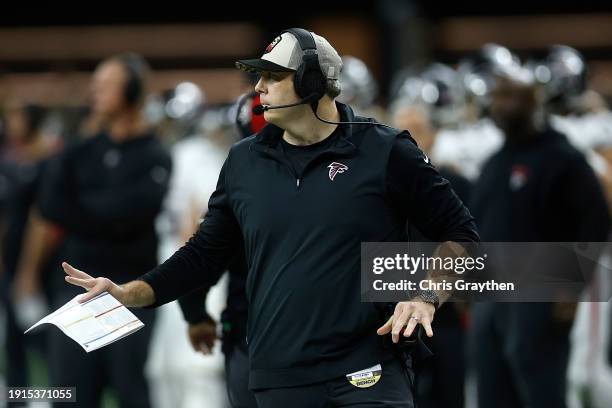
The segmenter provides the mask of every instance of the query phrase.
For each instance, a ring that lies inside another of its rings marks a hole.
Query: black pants
[[[464,408],[465,350],[465,334],[460,323],[460,317],[453,303],[443,305],[436,313],[433,329],[435,334],[432,338],[424,338],[425,342],[434,354],[424,365],[418,376],[417,387],[417,400],[420,408]]]
[[[520,407],[565,408],[565,378],[569,349],[568,328],[555,323],[553,316],[553,303],[476,303],[472,309],[473,326],[470,332],[470,352],[477,378],[478,388],[478,402],[480,407],[492,407],[509,408]]]
[[[6,319],[5,334],[6,338],[5,351],[7,362],[6,383],[10,386],[28,386],[27,362],[26,360],[25,345],[26,337],[24,336],[22,328],[19,327],[16,321],[15,312],[10,297],[10,287],[11,281],[4,275],[0,281],[0,294],[1,300],[6,312]]]
[[[249,390],[248,386],[249,378],[249,366],[248,353],[246,343],[239,345],[235,345],[226,355],[225,361],[226,373],[226,383],[229,402],[233,408],[257,408],[257,404],[253,392]]]
[[[51,386],[76,386],[76,403],[70,403],[70,407],[94,408],[101,406],[101,395],[105,387],[112,388],[121,408],[150,408],[149,387],[144,375],[144,367],[147,359],[149,344],[154,322],[155,311],[148,309],[130,309],[146,326],[132,334],[100,349],[87,353],[75,342],[63,334],[56,328],[49,328],[49,370]],[[55,305],[55,309],[71,299],[76,294],[84,291],[63,291],[61,296],[55,296],[59,304]]]
[[[25,387],[28,386],[40,386],[45,384],[36,384],[30,383],[33,379],[28,367],[28,352],[36,350],[41,356],[47,356],[47,336],[44,330],[38,329],[24,335],[25,328],[20,326],[17,320],[15,309],[12,302],[10,290],[14,280],[14,275],[7,270],[0,273],[0,308],[4,307],[6,313],[5,340],[6,376],[5,381],[7,386]],[[47,276],[43,274],[42,286],[43,294],[49,303],[52,301],[51,295],[49,289]],[[27,406],[27,403],[11,403],[11,407]]]
[[[374,385],[368,388],[358,388],[349,383],[345,376],[325,382],[294,387],[254,390],[255,396],[259,408],[275,408],[279,407],[306,408],[357,407],[361,408],[378,407],[401,408],[414,408],[413,388],[414,380],[414,375],[397,359],[382,364],[382,373],[379,381]]]

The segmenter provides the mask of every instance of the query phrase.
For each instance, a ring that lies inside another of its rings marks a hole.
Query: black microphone
[[[263,114],[265,110],[266,110],[262,104],[257,104],[259,105],[255,105],[252,109],[252,113],[255,115],[259,115]]]
[[[266,105],[258,104],[252,108],[252,113],[255,115],[262,115],[265,111],[275,109],[286,108],[300,105],[309,103],[316,94],[313,94],[297,102],[292,104],[280,105]]]

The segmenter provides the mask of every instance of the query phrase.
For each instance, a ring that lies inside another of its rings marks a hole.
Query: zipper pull
[[[299,189],[300,185],[300,180],[298,177],[296,180],[296,185]]]

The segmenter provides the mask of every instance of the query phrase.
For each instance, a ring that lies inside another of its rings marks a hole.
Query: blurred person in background
[[[26,350],[32,339],[28,339],[22,334],[28,327],[46,314],[47,309],[49,268],[57,261],[48,254],[42,256],[43,262],[35,267],[41,270],[40,275],[25,272],[36,250],[28,236],[37,235],[46,240],[54,240],[59,238],[57,231],[53,226],[42,221],[34,207],[37,200],[41,179],[48,165],[48,158],[53,152],[54,146],[44,132],[45,108],[37,105],[25,104],[8,107],[5,113],[5,122],[6,150],[2,151],[1,165],[4,170],[2,187],[5,191],[4,224],[0,239],[2,247],[2,263],[1,278],[2,302],[6,311],[5,356],[7,363],[7,372],[6,383],[10,386],[29,386],[30,377],[27,370]],[[40,347],[39,341],[39,337],[34,339]],[[44,354],[44,348],[39,351]]]
[[[607,196],[609,207],[612,211],[612,163],[611,159],[612,129],[610,119],[610,112],[601,98],[587,88],[588,76],[587,64],[579,50],[563,45],[556,45],[551,47],[543,60],[532,63],[530,67],[536,79],[541,85],[545,97],[547,110],[551,115],[551,124],[559,131],[565,133],[572,144],[584,154],[597,176]],[[612,405],[612,366],[608,358],[607,351],[610,346],[610,302],[601,302],[602,299],[608,300],[612,295],[612,283],[609,272],[612,267],[612,258],[609,252],[603,253],[599,261],[595,279],[578,303],[571,332],[570,342],[571,348],[567,372],[568,386],[568,406],[572,408],[604,408]]]
[[[464,408],[465,355],[464,310],[456,303],[447,303],[440,307],[432,326],[436,333],[434,337],[424,339],[433,353],[433,357],[422,369],[417,378],[417,400],[420,408],[449,407]],[[419,146],[429,156],[440,125],[445,122],[441,119],[451,109],[448,97],[444,97],[445,88],[439,83],[423,79],[411,81],[416,90],[426,91],[416,93],[420,96],[416,98],[401,97],[391,103],[390,112],[392,123],[396,128],[409,130]],[[471,183],[452,168],[444,166],[437,167],[442,177],[449,181],[453,189],[464,203],[469,203]],[[413,225],[409,225],[411,241],[420,242],[428,241]],[[423,99],[423,94],[427,95],[427,84],[434,89],[431,99]],[[437,117],[436,122],[431,117]]]
[[[462,89],[462,99],[459,118],[454,124],[443,126],[440,130],[435,144],[432,149],[432,158],[439,165],[446,165],[454,168],[461,174],[473,182],[477,179],[485,162],[493,154],[500,149],[503,143],[503,135],[490,119],[488,110],[490,94],[494,81],[494,73],[499,67],[512,66],[518,66],[519,58],[506,47],[493,43],[488,43],[476,52],[465,57],[460,60],[456,72],[456,77],[451,81],[452,89],[458,89],[454,92],[459,95]]]
[[[463,351],[465,347],[463,317],[464,311],[459,308],[457,304],[452,303],[441,306],[432,325],[438,335],[424,340],[433,353],[431,360],[423,368],[417,378],[417,399],[419,406],[424,408],[445,407],[451,407],[463,408],[464,404],[465,357]],[[438,130],[431,119],[432,113],[438,106],[434,103],[428,104],[423,101],[419,103],[405,98],[391,103],[390,115],[393,125],[399,129],[408,129],[423,151],[429,155]],[[440,175],[450,182],[453,189],[464,203],[468,203],[471,186],[471,182],[449,167],[438,167]],[[411,241],[424,242],[428,240],[412,225],[408,225]]]
[[[384,123],[387,119],[385,110],[375,102],[379,95],[379,86],[373,74],[363,60],[346,54],[342,57],[342,70],[340,76],[340,85],[342,89],[342,93],[338,97],[339,101],[354,107],[356,113],[362,116],[374,118]]]
[[[161,208],[167,189],[171,166],[170,157],[146,126],[142,114],[148,68],[146,62],[136,54],[124,54],[104,60],[94,72],[91,87],[91,111],[98,126],[95,135],[66,148],[64,152],[51,163],[43,181],[39,210],[43,218],[61,227],[66,235],[61,248],[63,257],[77,259],[96,275],[110,275],[118,279],[130,279],[157,265],[158,242],[154,222]],[[52,386],[75,386],[78,393],[76,405],[80,407],[99,407],[102,391],[108,386],[115,392],[120,407],[150,407],[149,389],[143,370],[147,358],[150,338],[154,321],[154,310],[139,310],[134,313],[146,326],[121,342],[116,342],[101,350],[87,354],[75,343],[67,340],[59,331],[50,331],[49,354],[50,382]],[[53,279],[54,310],[71,299],[79,292]]]
[[[410,130],[421,149],[427,154],[431,156],[438,140],[439,134],[447,129],[457,128],[464,118],[464,92],[458,81],[457,73],[450,67],[440,63],[433,63],[417,75],[407,77],[399,85],[396,98],[391,102],[389,109],[391,120],[397,128]],[[470,181],[462,175],[461,170],[453,163],[442,161],[437,167],[443,177],[450,181],[452,186],[464,203],[469,202]]]
[[[564,135],[553,129],[543,112],[543,103],[531,71],[517,64],[498,67],[490,96],[490,115],[505,137],[503,148],[488,160],[475,186],[470,208],[474,211],[484,242],[596,242],[605,240],[610,226],[607,204],[600,185],[583,155],[572,146]],[[483,303],[473,304],[470,333],[471,356],[477,376],[478,401],[479,407],[564,407],[566,390],[565,375],[569,349],[569,329],[573,315],[560,303]]]
[[[610,272],[612,268],[612,255],[608,245],[598,260],[593,280],[588,288],[584,292],[577,305],[570,336],[570,352],[567,373],[567,400],[568,408],[606,408],[612,406],[612,361],[610,357],[612,318],[611,302],[612,294],[612,281]]]
[[[248,303],[246,293],[246,282],[248,270],[243,244],[228,266],[228,274],[229,278],[226,308],[221,315],[222,350],[225,356],[225,373],[228,399],[233,408],[253,408],[257,406],[253,393],[248,389],[249,369],[248,351],[246,341],[246,336],[248,313]],[[214,318],[210,316],[210,308],[208,304],[208,299],[211,295],[207,286],[180,298],[179,302],[185,319],[189,324],[188,337],[194,349],[208,355],[213,349],[214,343],[217,338],[217,324]],[[246,138],[260,131],[266,123],[263,116],[253,114],[253,108],[260,104],[259,93],[250,92],[240,96],[236,104],[236,128],[241,139]],[[202,307],[204,301],[206,306]]]
[[[189,81],[182,81],[172,88],[166,89],[160,92],[153,94],[148,97],[144,107],[144,114],[147,122],[153,126],[158,136],[166,145],[170,146],[186,137],[192,136],[198,132],[201,117],[205,108],[206,96],[202,89],[194,83]]]
[[[228,109],[207,105],[204,92],[193,83],[183,82],[170,91],[165,91],[161,107],[164,117],[163,123],[166,140],[176,140],[171,149],[173,168],[168,194],[164,202],[163,211],[158,219],[158,230],[160,234],[159,263],[163,262],[187,241],[197,228],[207,208],[208,199],[214,190],[223,161],[228,151],[228,146],[236,137],[227,130],[232,129]],[[162,408],[167,406],[188,408],[201,406],[226,407],[227,402],[223,372],[223,357],[219,347],[202,349],[201,342],[193,343],[183,333],[195,331],[189,324],[194,323],[207,309],[206,319],[219,320],[226,296],[226,278],[211,289],[208,299],[203,293],[192,293],[180,301],[194,304],[194,310],[185,323],[182,318],[177,302],[168,303],[158,310],[156,325],[153,335],[147,373],[151,381],[154,396],[153,405]],[[208,333],[215,339],[217,331],[213,324]],[[205,351],[205,356],[195,352]]]
[[[551,126],[560,132],[566,135],[571,144],[584,154],[601,182],[607,197],[612,213],[612,115],[602,102],[598,106],[593,101],[597,99],[595,92],[587,90],[588,71],[587,63],[579,51],[571,47],[563,45],[553,45],[548,51],[547,55],[541,61],[531,62],[529,66],[536,80],[540,84],[544,95],[546,112],[550,115]]]

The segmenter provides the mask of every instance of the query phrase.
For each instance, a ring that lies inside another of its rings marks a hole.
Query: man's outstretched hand
[[[65,280],[69,283],[83,288],[87,290],[87,293],[78,298],[78,303],[83,303],[91,299],[104,292],[108,292],[110,294],[123,304],[126,304],[125,293],[124,289],[107,278],[101,277],[95,278],[84,272],[75,268],[66,262],[62,262],[62,266],[66,274]]]

